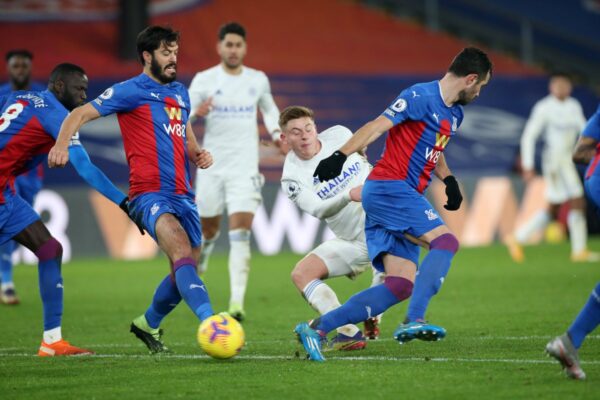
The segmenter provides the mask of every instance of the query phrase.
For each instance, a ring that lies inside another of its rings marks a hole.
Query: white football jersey
[[[566,163],[572,163],[571,158],[573,149],[578,137],[585,125],[586,121],[580,103],[575,99],[570,97],[562,101],[551,95],[548,95],[536,103],[526,124],[521,141],[521,155],[523,168],[529,170],[534,169],[535,140],[543,133],[545,142],[543,154],[543,168],[557,169]]]
[[[286,155],[281,181],[282,188],[289,198],[297,204],[300,209],[320,219],[324,219],[329,227],[338,238],[346,240],[355,240],[363,234],[365,214],[361,203],[351,201],[349,195],[351,189],[364,183],[370,172],[371,166],[363,156],[355,153],[349,156],[344,164],[342,172],[337,178],[321,183],[313,174],[319,162],[328,157],[348,141],[352,135],[349,129],[339,125],[329,128],[318,135],[322,148],[311,160],[300,159],[292,150]]]
[[[259,139],[257,121],[257,107],[261,111],[266,128],[271,133],[278,128],[279,111],[272,97],[268,78],[263,72],[244,66],[241,73],[237,75],[228,74],[220,64],[216,66],[196,74],[190,85],[189,92],[192,112],[204,101],[211,97],[213,108],[205,118],[205,130],[203,142],[203,147],[210,151],[214,160],[211,171],[233,172],[237,171],[258,172],[258,151]]]

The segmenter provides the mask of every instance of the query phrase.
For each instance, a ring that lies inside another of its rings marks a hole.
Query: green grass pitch
[[[381,340],[371,342],[363,351],[326,353],[327,362],[323,364],[307,362],[292,334],[293,325],[316,315],[291,285],[289,274],[300,255],[285,254],[269,257],[254,255],[246,306],[248,320],[244,324],[248,343],[238,358],[224,361],[210,359],[203,355],[195,340],[198,323],[183,302],[163,323],[165,341],[176,353],[168,356],[149,356],[144,346],[128,332],[130,321],[145,310],[158,283],[168,270],[164,258],[142,262],[115,261],[100,259],[78,260],[63,266],[65,285],[65,310],[62,334],[74,344],[94,350],[99,354],[88,357],[41,359],[34,356],[41,339],[41,305],[38,292],[36,268],[21,266],[16,267],[15,280],[22,303],[15,307],[0,306],[0,399],[108,399],[195,398],[376,399],[597,399],[600,395],[600,330],[587,339],[580,352],[588,379],[583,382],[572,381],[563,376],[558,365],[543,354],[544,345],[552,337],[563,332],[585,302],[600,276],[600,265],[596,263],[574,264],[568,260],[569,245],[559,244],[527,247],[527,262],[521,265],[511,262],[502,246],[460,250],[440,293],[430,304],[427,319],[448,329],[446,340],[432,343],[414,342],[400,345],[391,339],[392,332],[406,311],[406,303],[398,305],[384,315]],[[216,312],[227,308],[228,284],[226,256],[215,255],[205,278]],[[368,286],[371,278],[368,272],[355,281],[342,278],[329,281],[343,303],[351,294]],[[600,241],[593,240],[590,247],[600,250]]]

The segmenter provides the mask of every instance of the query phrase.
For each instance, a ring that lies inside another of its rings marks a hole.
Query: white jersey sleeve
[[[324,219],[331,217],[336,214],[346,206],[351,200],[348,192],[335,197],[323,200],[301,182],[293,179],[285,178],[281,181],[282,189],[290,199],[297,204],[300,209],[317,218]]]
[[[276,104],[272,95],[269,81],[266,75],[263,72],[262,76],[264,77],[263,88],[262,93],[258,101],[258,106],[261,112],[263,119],[265,125],[269,133],[272,137],[274,132],[280,130],[278,123],[279,115],[279,110]]]
[[[190,114],[191,116],[195,115],[195,111],[201,103],[208,99],[209,95],[208,94],[207,87],[204,83],[204,75],[198,72],[194,77],[191,83],[188,91],[190,99]]]
[[[526,124],[520,145],[522,169],[527,170],[531,170],[534,168],[535,150],[535,142],[545,128],[546,122],[546,114],[544,104],[542,101],[536,103]]]

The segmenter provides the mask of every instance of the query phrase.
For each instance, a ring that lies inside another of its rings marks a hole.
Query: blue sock
[[[567,331],[575,348],[578,349],[582,344],[586,336],[600,324],[600,284],[599,282],[592,292],[587,302]]]
[[[175,262],[173,266],[175,273],[175,279],[178,290],[184,300],[199,319],[201,321],[213,315],[214,315],[206,288],[203,282],[199,277],[196,270],[194,260],[190,258],[184,258]]]
[[[10,240],[0,246],[0,281],[5,284],[13,282],[13,273],[12,254],[14,250],[15,246],[15,241]]]
[[[412,296],[407,313],[408,321],[423,320],[429,303],[431,299],[439,290],[449,270],[452,259],[458,248],[458,240],[451,234],[443,234],[431,242],[429,251],[419,268],[416,278]]]
[[[150,327],[155,329],[158,328],[161,322],[167,314],[168,314],[178,305],[182,298],[177,288],[176,284],[172,280],[170,273],[164,278],[155,291],[152,302],[145,314],[145,317]]]
[[[50,237],[35,253],[39,260],[38,267],[38,277],[40,293],[43,305],[44,330],[46,331],[61,326],[61,322],[63,310],[63,280],[61,274],[62,247],[56,239]]]
[[[364,290],[354,295],[345,303],[341,306],[321,316],[312,327],[323,332],[327,333],[343,325],[364,321],[369,318],[377,316],[392,306],[409,297],[412,291],[413,283],[405,278],[395,277],[386,277],[384,284],[378,285]]]

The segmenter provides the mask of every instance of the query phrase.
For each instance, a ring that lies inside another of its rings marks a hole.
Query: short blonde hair
[[[280,114],[278,123],[282,131],[284,131],[285,127],[289,121],[300,118],[307,117],[311,118],[314,122],[314,114],[313,110],[307,107],[301,106],[289,106],[284,109]]]

